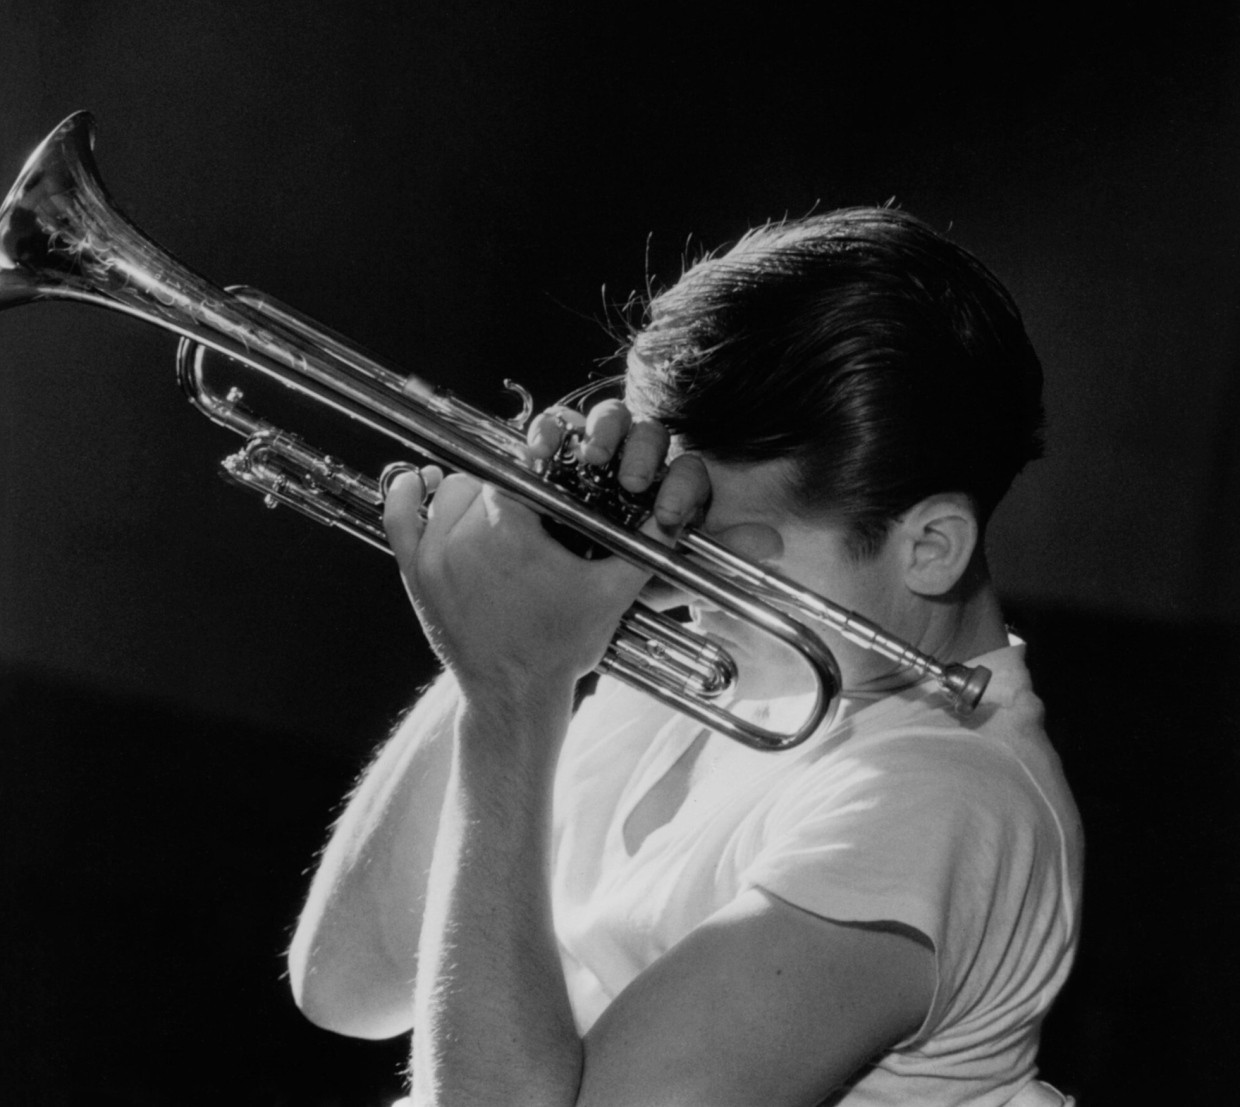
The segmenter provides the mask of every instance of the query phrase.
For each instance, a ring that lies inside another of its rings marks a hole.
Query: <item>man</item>
[[[854,209],[759,229],[655,299],[627,354],[626,403],[598,404],[584,424],[581,458],[594,465],[621,454],[620,484],[647,489],[670,456],[646,532],[670,543],[688,522],[946,661],[981,660],[995,675],[977,711],[962,719],[937,689],[823,627],[845,687],[837,717],[804,745],[780,754],[748,750],[605,678],[573,717],[574,686],[598,662],[623,612],[647,582],[619,559],[583,560],[555,543],[531,512],[471,478],[430,473],[398,479],[387,498],[386,525],[413,603],[446,672],[386,746],[352,797],[321,861],[289,956],[294,993],[309,1018],[344,1033],[380,1038],[412,1030],[415,1104],[593,1105],[1038,1104],[1064,1101],[1033,1077],[1039,1023],[1070,967],[1077,935],[1082,843],[1075,809],[1045,735],[1018,644],[1010,644],[985,565],[984,524],[1017,472],[1040,451],[1040,368],[1010,297],[977,261],[907,215],[888,209]],[[804,710],[807,677],[758,634],[691,600],[694,622],[726,645],[742,667],[735,704],[773,725]],[[559,443],[564,419],[546,415],[531,430],[531,456],[546,459]],[[435,495],[425,524],[418,511],[430,489]]]

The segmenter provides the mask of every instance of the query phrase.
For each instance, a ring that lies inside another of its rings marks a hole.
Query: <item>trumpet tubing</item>
[[[76,112],[52,132],[30,158],[0,210],[0,308],[47,299],[73,300],[120,311],[181,336],[176,372],[191,402],[210,419],[247,439],[222,465],[228,479],[260,492],[270,506],[283,504],[386,550],[381,521],[385,477],[372,478],[339,462],[248,410],[239,387],[220,394],[208,382],[204,358],[212,350],[396,442],[404,451],[488,481],[558,525],[762,630],[795,651],[816,677],[817,695],[804,721],[791,732],[769,731],[714,703],[736,680],[735,662],[721,647],[639,604],[627,613],[599,667],[704,724],[756,749],[783,750],[801,743],[819,728],[836,698],[841,680],[833,654],[803,619],[821,620],[848,638],[918,672],[934,676],[961,712],[979,701],[989,675],[985,669],[940,663],[827,599],[731,553],[699,532],[687,532],[673,551],[634,529],[646,507],[592,468],[581,466],[565,454],[536,469],[526,461],[524,426],[534,407],[524,388],[505,382],[523,401],[520,415],[504,420],[474,407],[449,392],[376,357],[256,289],[219,287],[184,265],[137,229],[113,204],[94,166],[92,117]]]

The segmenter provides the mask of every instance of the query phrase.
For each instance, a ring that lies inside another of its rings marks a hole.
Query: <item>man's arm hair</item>
[[[451,762],[452,731],[458,696],[455,681],[443,673],[408,712],[353,790],[320,858],[288,954],[288,970],[295,1001],[304,1014],[317,1025],[346,1035],[376,1039],[396,1036],[410,1029],[418,944],[429,869]]]

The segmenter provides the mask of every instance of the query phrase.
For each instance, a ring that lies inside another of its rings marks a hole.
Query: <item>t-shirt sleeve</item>
[[[894,734],[859,753],[814,766],[767,820],[761,846],[742,874],[742,885],[758,887],[813,914],[839,922],[900,923],[925,935],[934,947],[940,984],[926,1029],[948,1017],[967,1017],[967,1011],[1005,989],[1020,989],[1031,958],[1010,955],[1020,944],[1047,940],[1036,932],[1056,895],[1059,852],[1046,807],[1022,766],[1007,752],[970,735],[929,735],[922,733]]]

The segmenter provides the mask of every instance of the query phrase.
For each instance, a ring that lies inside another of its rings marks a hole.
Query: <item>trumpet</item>
[[[570,439],[551,461],[536,466],[527,460],[524,429],[534,409],[526,389],[505,381],[522,401],[519,415],[506,419],[489,414],[446,390],[388,363],[257,289],[215,286],[144,235],[112,202],[93,161],[94,120],[80,111],[66,118],[31,155],[0,209],[0,309],[41,300],[73,300],[119,311],[178,335],[177,377],[193,405],[213,421],[246,438],[244,446],[221,463],[227,479],[260,492],[269,506],[284,505],[386,551],[381,519],[385,488],[394,474],[411,463],[398,461],[375,478],[349,467],[250,411],[238,386],[222,392],[208,383],[207,355],[217,354],[394,441],[410,454],[487,481],[584,542],[635,563],[676,588],[758,628],[796,653],[816,677],[813,705],[796,729],[774,732],[715,703],[735,684],[738,667],[728,651],[678,621],[638,603],[627,612],[598,667],[710,728],[756,749],[778,751],[796,746],[817,731],[837,702],[842,680],[834,655],[809,624],[818,619],[851,641],[938,682],[955,710],[966,714],[979,702],[991,674],[984,668],[941,663],[867,620],[769,569],[745,560],[698,530],[686,530],[672,549],[636,530],[649,504],[624,492],[609,473],[577,462]]]

